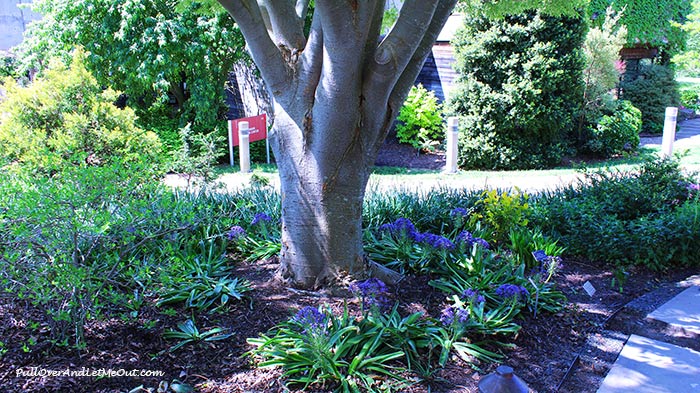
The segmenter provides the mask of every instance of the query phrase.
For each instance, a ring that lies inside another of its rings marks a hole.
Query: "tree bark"
[[[282,234],[281,273],[296,286],[306,288],[323,286],[342,273],[354,274],[364,271],[362,240],[362,207],[367,181],[380,147],[437,36],[457,0],[406,0],[395,25],[381,44],[379,38],[385,0],[316,0],[310,33],[305,37],[300,35],[306,1],[280,0],[261,0],[259,4],[252,0],[219,0],[237,22],[273,98],[275,121],[269,139],[276,157],[281,181],[282,203]]]

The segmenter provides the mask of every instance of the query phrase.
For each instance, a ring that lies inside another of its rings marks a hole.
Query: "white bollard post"
[[[446,135],[446,160],[445,173],[457,173],[458,140],[458,117],[448,117],[448,125]]]
[[[239,150],[240,172],[245,173],[250,172],[250,161],[249,138],[249,123],[246,121],[242,121],[238,123],[239,143]]]
[[[678,108],[674,107],[667,107],[665,111],[665,120],[663,132],[661,154],[662,152],[662,157],[671,157],[673,149],[673,143],[675,139],[676,127]]]

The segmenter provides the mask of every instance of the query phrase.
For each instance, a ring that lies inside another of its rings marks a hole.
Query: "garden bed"
[[[86,328],[86,347],[82,351],[53,347],[49,344],[45,326],[29,326],[25,321],[41,320],[42,316],[27,302],[5,294],[0,297],[0,336],[5,345],[0,360],[0,384],[6,392],[127,392],[140,386],[155,391],[162,382],[182,381],[202,392],[283,392],[280,369],[256,369],[243,354],[251,348],[245,340],[265,332],[304,306],[316,306],[326,303],[336,310],[341,310],[347,291],[306,292],[290,289],[273,280],[276,263],[263,261],[239,266],[236,275],[250,280],[253,288],[249,300],[223,313],[200,314],[195,321],[200,328],[218,326],[229,329],[233,334],[229,339],[185,346],[176,351],[168,351],[177,341],[163,339],[161,335],[189,317],[189,312],[181,308],[164,315],[162,308],[143,307],[136,318],[129,320],[111,320],[89,323]],[[537,392],[553,392],[559,387],[561,392],[595,392],[609,368],[605,355],[591,356],[585,348],[586,340],[603,331],[610,317],[626,303],[666,282],[674,282],[692,274],[689,270],[678,270],[662,278],[648,273],[632,271],[622,293],[611,287],[613,277],[608,268],[581,261],[565,260],[563,269],[556,277],[557,285],[570,299],[565,309],[555,314],[542,313],[534,317],[529,314],[517,321],[524,327],[513,340],[514,348],[502,350],[507,363]],[[429,391],[426,383],[414,385],[410,392],[475,392],[481,376],[495,369],[496,364],[469,365],[457,358],[436,374]],[[398,300],[405,314],[421,310],[436,317],[444,300],[444,294],[430,287],[426,277],[408,277],[392,289],[394,300]],[[30,377],[18,375],[18,370],[29,371],[31,367],[48,370],[145,370],[162,371],[165,375],[158,377]],[[581,287],[588,280],[598,290],[591,298]],[[357,312],[357,301],[350,301],[350,310]],[[616,358],[615,348],[611,348],[608,357]],[[573,371],[565,378],[571,366]]]

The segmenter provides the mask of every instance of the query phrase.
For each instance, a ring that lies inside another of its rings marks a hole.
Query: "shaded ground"
[[[186,346],[174,353],[167,350],[176,342],[164,340],[161,334],[187,318],[190,313],[179,308],[171,317],[147,306],[136,319],[123,321],[118,319],[90,323],[86,330],[87,346],[83,352],[54,347],[48,343],[46,328],[27,324],[28,319],[40,320],[40,314],[33,306],[6,294],[0,297],[0,334],[5,353],[0,359],[0,384],[6,392],[127,392],[141,385],[154,391],[162,381],[171,382],[176,379],[194,386],[201,392],[281,392],[280,370],[256,370],[242,354],[250,349],[245,340],[267,330],[303,306],[327,303],[336,309],[341,309],[344,299],[329,292],[303,292],[284,287],[272,279],[276,265],[272,262],[258,262],[239,266],[237,274],[251,281],[254,287],[249,301],[223,313],[199,315],[196,322],[199,329],[220,326],[231,330],[235,334],[228,340]],[[692,274],[688,271],[675,271],[673,275],[657,279],[651,274],[632,271],[623,294],[610,287],[612,276],[604,267],[568,259],[557,281],[569,299],[568,307],[556,314],[544,314],[518,321],[524,327],[513,340],[514,348],[503,351],[507,361],[534,391],[546,392],[588,392],[595,392],[607,372],[619,349],[604,339],[609,319],[628,302],[667,282],[674,282]],[[410,392],[475,392],[480,377],[496,368],[495,364],[468,365],[457,359],[435,375],[445,381],[431,385],[421,384],[411,387]],[[396,300],[400,301],[406,313],[421,310],[438,317],[444,296],[427,285],[428,277],[409,277],[393,289]],[[31,367],[55,370],[105,369],[150,370],[165,372],[163,377],[116,377],[108,378],[34,377],[18,376],[16,370]],[[597,290],[594,296],[588,296],[581,286],[589,280]],[[351,310],[358,306],[351,302]]]
[[[380,166],[401,167],[414,169],[415,168],[437,170],[445,167],[445,156],[444,151],[438,150],[434,152],[421,152],[407,144],[400,144],[394,135],[389,135],[384,142],[379,152],[375,165]]]

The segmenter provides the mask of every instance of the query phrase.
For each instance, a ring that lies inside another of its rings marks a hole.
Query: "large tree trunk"
[[[277,116],[274,128],[272,145],[276,155],[280,174],[282,199],[282,237],[281,272],[293,285],[307,288],[323,286],[342,273],[356,274],[364,269],[362,239],[362,209],[365,190],[371,165],[376,157],[376,152],[365,152],[360,139],[361,109],[349,103],[357,100],[358,95],[350,92],[334,99],[335,105],[317,102],[309,112],[297,112],[291,116]],[[300,150],[291,149],[279,135],[310,133],[313,127],[323,127],[324,138],[306,141]],[[312,113],[322,119],[330,112],[334,112],[335,124],[329,128],[328,120],[314,121],[309,119],[308,113]],[[343,110],[336,109],[339,103],[350,104]],[[301,130],[306,118],[308,130]],[[290,118],[302,119],[300,121],[284,121]]]
[[[380,43],[379,36],[385,0],[316,0],[309,37],[303,34],[308,0],[253,1],[249,0],[218,0],[236,20],[273,98],[275,121],[270,137],[280,173],[282,198],[282,237],[281,272],[294,285],[307,288],[322,286],[342,272],[353,274],[364,270],[362,247],[362,206],[368,177],[382,142],[456,0],[406,0],[394,28]]]

